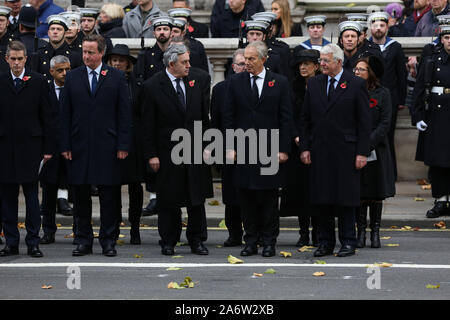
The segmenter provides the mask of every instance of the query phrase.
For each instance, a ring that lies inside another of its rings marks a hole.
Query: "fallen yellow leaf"
[[[186,221],[182,221],[182,227],[187,227],[187,222]]]
[[[134,258],[142,258],[143,256],[142,255],[134,254]]]
[[[177,284],[179,283],[174,282],[170,282],[167,287],[169,289],[184,289],[184,287],[181,287]]]
[[[170,267],[165,270],[170,271],[175,271],[182,270],[182,268],[176,267]]]
[[[213,206],[218,206],[219,205],[219,201],[215,200],[211,200],[213,201],[209,201],[208,204],[208,205]]]
[[[62,226],[59,222],[58,224],[55,225],[58,227],[58,228]]]
[[[253,273],[253,276],[260,277],[262,277],[264,275],[260,273]]]
[[[183,242],[177,242],[176,247],[186,246],[187,244]]]
[[[220,228],[226,228],[226,224],[224,219],[222,219],[218,226]]]
[[[25,223],[23,222],[19,222],[21,223],[18,223],[17,227],[20,229],[25,229],[26,227],[25,228]]]
[[[321,260],[317,260],[313,263],[316,264],[326,264],[326,262]]]
[[[95,238],[99,238],[99,233],[95,232],[93,232],[93,237]]]
[[[180,282],[180,286],[183,287],[190,288],[194,288],[194,283],[190,277],[188,275],[181,284]]]
[[[126,224],[122,221],[120,224],[121,227],[124,227],[125,225]]]
[[[216,189],[222,189],[222,185],[218,185],[217,184]]]
[[[419,202],[426,200],[425,199],[420,197],[416,197],[415,196],[414,201]]]
[[[267,269],[264,273],[269,274],[274,274],[277,272],[272,268]]]
[[[431,190],[431,184],[426,184],[428,185],[424,185],[420,188],[423,190]]]
[[[325,273],[323,272],[317,272],[313,273],[313,276],[320,277],[321,276],[325,276]]]
[[[410,226],[405,226],[400,229],[406,230],[410,230],[413,228]]]
[[[119,234],[119,238],[125,238],[126,236],[122,234]]]
[[[244,263],[244,261],[235,257],[231,255],[229,255],[228,258],[228,262],[231,264],[240,264]]]
[[[309,249],[315,248],[312,246],[304,246],[298,249],[299,252],[311,252],[313,251]]]
[[[116,244],[120,246],[121,246],[125,244],[124,240],[116,240]]]
[[[427,284],[426,287],[428,289],[436,289],[440,288],[440,287],[439,283],[438,285]]]
[[[387,267],[391,267],[392,265],[391,263],[383,262],[381,263],[374,263],[373,266],[387,268]]]
[[[417,184],[418,185],[428,185],[428,183],[426,179],[418,179],[416,180]]]
[[[291,252],[281,251],[280,254],[282,256],[285,258],[291,257],[292,255],[292,253]]]
[[[446,225],[445,221],[441,221],[433,225],[436,227],[442,229],[446,229]]]
[[[392,238],[388,236],[383,236],[385,237],[380,237],[381,240],[387,240]]]
[[[386,244],[386,246],[391,247],[397,247],[400,245],[398,244]]]
[[[43,285],[42,284],[41,289],[52,289],[52,286],[50,285]]]
[[[173,259],[182,258],[185,256],[177,255],[176,256],[172,256]]]
[[[74,233],[70,233],[72,234],[65,235],[64,238],[74,238],[74,236],[75,238]]]

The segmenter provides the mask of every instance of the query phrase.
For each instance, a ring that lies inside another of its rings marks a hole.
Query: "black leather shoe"
[[[265,257],[270,257],[275,256],[275,246],[270,245],[268,246],[264,246],[262,253],[262,256]]]
[[[193,244],[191,247],[191,252],[198,255],[207,255],[209,254],[208,250],[204,245],[202,242],[200,242]]]
[[[345,245],[343,246],[342,246],[337,255],[339,257],[345,257],[350,256],[355,254],[355,248],[349,245]]]
[[[319,245],[318,249],[314,252],[314,257],[320,257],[330,255],[334,254],[333,253],[334,248],[328,247],[327,247],[324,245]]]
[[[436,201],[434,207],[431,209],[427,211],[426,216],[428,218],[436,218],[447,214],[447,202],[445,201]]]
[[[40,244],[50,244],[55,242],[55,236],[56,235],[52,234],[46,233],[48,234],[44,234],[42,238],[40,240]]]
[[[108,246],[103,249],[102,252],[103,255],[109,257],[113,257],[117,256],[117,252],[114,247],[114,246],[110,245],[112,246]]]
[[[171,256],[175,254],[174,247],[168,245],[164,245],[163,247],[162,245],[161,253],[164,255]]]
[[[0,257],[2,257],[14,255],[18,255],[19,253],[18,247],[14,247],[6,245],[1,251],[0,249]]]
[[[242,245],[242,241],[241,239],[229,237],[224,243],[224,247],[231,247],[240,246]]]
[[[241,250],[240,256],[250,256],[258,253],[258,250],[256,246],[254,247],[246,245],[242,251]]]
[[[67,200],[67,199],[62,198],[58,198],[57,201],[57,213],[59,213],[65,216],[72,216],[73,214],[73,210],[70,206]]]
[[[142,210],[142,216],[150,216],[155,215],[157,214],[156,209],[157,199],[155,198],[153,199],[151,199],[147,206]]]
[[[38,246],[31,246],[27,248],[29,249],[28,250],[27,254],[32,257],[38,258],[43,257],[43,253],[41,251]]]
[[[73,256],[83,256],[88,254],[92,254],[92,246],[85,245],[79,244],[78,244],[76,249],[73,250],[72,253]]]

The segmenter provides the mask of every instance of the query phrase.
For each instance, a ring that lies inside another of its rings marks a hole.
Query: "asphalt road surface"
[[[27,257],[24,242],[25,231],[21,230],[21,240],[20,255],[0,259],[0,299],[161,299],[178,300],[181,307],[183,300],[199,299],[218,300],[232,300],[236,303],[251,299],[266,304],[273,300],[317,300],[330,299],[395,300],[414,299],[437,300],[450,299],[450,234],[448,229],[438,230],[423,229],[416,231],[406,231],[383,229],[380,235],[391,238],[382,240],[382,249],[363,248],[354,256],[343,258],[332,256],[313,258],[313,251],[299,252],[295,246],[299,234],[294,230],[281,230],[277,247],[277,257],[264,258],[260,255],[243,258],[239,256],[241,247],[225,248],[221,246],[227,235],[227,231],[219,228],[209,228],[209,239],[206,244],[210,252],[209,256],[198,256],[191,253],[188,245],[176,247],[176,257],[162,256],[158,244],[159,235],[155,228],[145,228],[141,231],[142,245],[134,246],[129,244],[129,229],[122,228],[122,244],[117,246],[118,256],[110,259],[101,255],[101,248],[96,239],[94,246],[94,254],[83,257],[71,257],[73,247],[70,239],[63,237],[71,233],[70,228],[63,228],[58,231],[55,244],[40,246],[44,254],[43,259]],[[194,288],[168,289],[169,282],[181,283],[188,275],[194,283]],[[231,264],[226,260],[230,254],[243,260],[243,264]],[[293,256],[286,258],[278,255],[280,251],[290,252]],[[325,272],[323,276],[312,276],[316,272]],[[271,268],[276,273],[264,273]],[[171,267],[182,268],[175,270],[166,270]],[[52,287],[44,290],[43,285]],[[186,242],[183,231],[182,241]],[[215,312],[225,311],[216,308]]]

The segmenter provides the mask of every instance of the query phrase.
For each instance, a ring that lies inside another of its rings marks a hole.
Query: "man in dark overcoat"
[[[53,127],[54,123],[53,114],[48,99],[48,88],[47,81],[39,74],[25,68],[26,58],[26,48],[21,42],[13,41],[8,46],[6,58],[11,70],[0,75],[0,94],[2,98],[0,104],[0,147],[2,151],[2,157],[0,157],[0,185],[1,213],[6,241],[6,246],[0,252],[0,256],[6,256],[18,254],[18,249],[20,236],[18,228],[18,198],[20,185],[22,187],[26,203],[26,218],[25,222],[27,233],[25,240],[28,247],[28,255],[35,257],[42,257],[43,253],[39,249],[39,233],[41,221],[38,194],[38,174],[45,162],[51,159],[54,148],[51,137],[54,133]]]
[[[195,76],[190,74],[189,53],[185,45],[173,44],[164,53],[164,64],[167,68],[159,72],[145,82],[144,87],[145,94],[143,107],[144,139],[144,154],[149,163],[150,167],[156,174],[156,185],[158,220],[158,228],[161,239],[162,255],[173,255],[175,246],[182,231],[181,216],[181,208],[186,206],[188,215],[188,224],[186,234],[192,252],[201,255],[207,255],[208,251],[203,243],[207,238],[206,220],[204,204],[205,198],[212,197],[213,193],[210,168],[204,164],[192,161],[195,155],[194,145],[203,142],[193,139],[202,137],[194,137],[194,125],[201,125],[204,131],[209,127],[209,107],[201,81]],[[184,129],[192,139],[192,150],[183,150],[183,154],[189,153],[193,156],[183,162],[179,163],[173,158],[172,149],[181,142],[171,140],[173,132],[177,129]]]
[[[107,45],[101,35],[92,35],[83,38],[83,55],[84,65],[71,71],[66,77],[64,93],[61,100],[62,107],[61,142],[62,155],[69,160],[68,175],[68,184],[73,185],[74,197],[74,209],[77,221],[77,226],[75,235],[78,245],[72,254],[78,256],[92,253],[93,235],[91,222],[92,208],[90,189],[92,184],[98,185],[100,205],[100,213],[101,223],[99,235],[99,240],[105,256],[117,256],[115,248],[117,220],[120,216],[121,160],[125,159],[128,154],[130,145],[131,117],[131,110],[127,84],[125,75],[122,71],[108,66],[101,62]]]
[[[286,180],[283,164],[288,160],[293,122],[288,80],[283,76],[265,69],[264,65],[268,52],[267,45],[261,41],[256,41],[249,44],[246,48],[244,54],[247,72],[236,74],[230,78],[225,103],[225,108],[223,116],[224,129],[241,130],[255,136],[257,141],[244,140],[245,148],[239,148],[239,140],[232,150],[227,145],[227,158],[231,159],[238,158],[234,173],[235,185],[238,189],[238,197],[242,212],[245,234],[244,239],[246,244],[240,256],[248,256],[257,254],[257,242],[260,235],[263,246],[262,257],[269,257],[274,256],[277,237],[279,233],[278,189],[284,185]],[[265,164],[261,156],[263,148],[270,157],[270,161]],[[257,144],[258,154],[256,161],[252,161],[254,151],[250,150]],[[266,130],[265,133],[259,129]]]
[[[321,65],[323,74],[312,78],[308,81],[306,94],[300,119],[300,143],[301,159],[303,163],[311,165],[310,178],[311,203],[316,206],[319,217],[319,248],[315,251],[314,256],[332,255],[335,245],[335,215],[339,217],[339,238],[342,245],[337,256],[346,256],[354,254],[356,242],[355,219],[356,210],[360,203],[360,178],[359,169],[365,166],[369,152],[370,119],[368,94],[365,81],[344,70],[342,64],[344,57],[343,51],[337,45],[327,44],[321,51]]]

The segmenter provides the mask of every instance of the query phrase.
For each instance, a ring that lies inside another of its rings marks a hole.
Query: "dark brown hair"
[[[87,41],[90,42],[97,42],[98,47],[98,51],[104,53],[106,48],[106,43],[104,38],[100,35],[96,34],[91,34],[93,35],[89,35],[84,38],[83,39],[83,43]]]
[[[11,41],[8,45],[6,53],[6,56],[9,56],[10,51],[22,51],[24,52],[24,56],[27,56],[27,51],[25,45],[20,41],[14,40],[16,41]]]
[[[380,80],[379,80],[369,64],[369,59],[368,57],[364,57],[357,60],[355,67],[360,62],[365,62],[367,66],[368,72],[367,87],[369,91],[376,89],[380,84]]]

